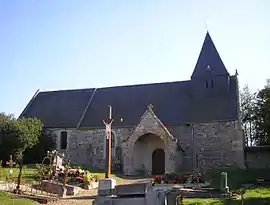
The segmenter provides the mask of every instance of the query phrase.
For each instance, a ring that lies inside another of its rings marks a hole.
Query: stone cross
[[[110,178],[111,172],[111,126],[113,122],[112,115],[112,106],[109,105],[109,117],[108,121],[109,120],[107,123],[104,119],[103,122],[106,128],[106,167],[105,178]]]
[[[10,177],[12,175],[13,171],[12,169],[13,165],[16,165],[16,162],[13,161],[12,156],[11,154],[10,156],[10,160],[5,163],[10,167],[10,173],[9,171]]]

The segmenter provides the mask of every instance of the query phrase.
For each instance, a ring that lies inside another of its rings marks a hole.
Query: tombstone
[[[227,172],[221,172],[221,178],[220,191],[224,192],[225,193],[229,193],[229,188],[227,182]]]
[[[78,194],[81,189],[81,188],[76,186],[70,185],[65,184],[53,181],[47,180],[42,180],[40,184],[40,186],[42,190],[48,193],[56,194],[61,197],[66,197],[64,196],[69,195],[73,196]]]
[[[164,191],[163,190],[159,190],[155,191],[152,186],[151,183],[136,183],[138,184],[133,184],[119,185],[115,186],[114,192],[113,190],[110,194],[111,195],[103,196],[97,196],[93,203],[95,205],[149,205],[164,205],[164,204],[166,200],[166,195]]]

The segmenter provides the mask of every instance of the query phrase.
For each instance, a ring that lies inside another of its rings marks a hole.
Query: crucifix
[[[10,156],[10,160],[5,163],[10,167],[10,172],[9,170],[10,177],[12,175],[13,171],[12,169],[13,165],[16,165],[16,162],[13,161],[12,156],[11,154]]]
[[[109,118],[107,123],[104,119],[103,122],[106,128],[106,167],[105,178],[110,178],[111,174],[111,125],[113,121],[112,116],[112,107],[113,106],[109,105]]]

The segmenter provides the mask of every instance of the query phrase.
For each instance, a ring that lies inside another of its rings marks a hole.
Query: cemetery
[[[108,187],[111,189],[106,189],[106,187],[92,188],[98,193],[93,203],[94,205],[110,203],[109,201],[118,201],[112,203],[123,204],[127,203],[144,204],[161,204],[161,201],[166,199],[170,204],[177,199],[180,204],[241,204],[241,196],[243,195],[244,204],[267,204],[270,196],[270,183],[266,181],[267,175],[267,170],[227,170],[227,179],[225,174],[218,170],[213,170],[212,174],[204,177],[206,178],[204,183],[191,182],[181,183],[166,183],[162,181],[159,183],[150,183],[158,178],[155,176],[146,182],[141,182],[123,185],[124,180],[119,183],[114,184],[114,187]],[[67,198],[70,195],[75,195],[80,196],[80,191],[84,189],[78,184],[69,185],[69,181],[65,186],[65,190],[62,181],[49,181],[49,178],[41,181],[35,179],[34,175],[39,173],[39,168],[25,167],[25,171],[23,173],[23,182],[21,186],[22,193],[20,197],[26,198],[27,203],[29,203],[33,200],[42,203],[54,202],[56,205],[59,200]],[[6,167],[1,170],[2,175],[1,179],[5,184],[12,183],[7,177],[6,182],[3,176],[9,176],[10,172],[9,171],[10,168]],[[12,190],[16,187],[16,180],[13,180],[13,186],[11,185],[4,190],[12,194]],[[17,169],[13,167],[13,173],[14,179],[16,179]],[[40,185],[45,185],[36,189],[29,186]],[[62,193],[56,193],[59,188]],[[65,191],[66,196],[61,195]],[[78,189],[77,193],[73,190]],[[0,192],[0,196],[4,196]]]
[[[124,204],[161,205],[167,204],[171,205],[192,204],[239,204],[243,202],[245,204],[269,204],[270,200],[270,183],[269,170],[234,170],[230,169],[226,170],[212,170],[206,171],[194,170],[193,172],[173,173],[167,173],[163,175],[154,175],[150,178],[138,180],[131,183],[126,183],[123,175],[120,184],[110,172],[108,168],[110,161],[107,161],[107,168],[105,171],[105,177],[83,169],[79,166],[75,166],[60,152],[54,150],[47,152],[47,156],[38,164],[24,167],[22,173],[22,182],[19,195],[13,193],[16,188],[18,169],[15,161],[11,155],[4,168],[0,168],[0,190],[10,194],[14,197],[13,200],[25,200],[25,204],[35,201],[41,203],[56,203],[64,199],[69,201],[69,197],[80,196],[81,192],[93,190],[96,194],[95,198],[92,202],[93,205],[114,204],[120,205]],[[7,199],[9,195],[0,193],[0,197]]]
[[[141,205],[202,205],[211,205],[215,204],[219,205],[250,204],[270,204],[270,172],[268,168],[264,169],[252,169],[248,168],[244,169],[235,168],[219,169],[194,169],[194,171],[169,173],[146,176],[138,176],[114,175],[111,172],[112,163],[111,158],[111,132],[106,132],[106,163],[103,171],[98,173],[91,169],[73,164],[62,152],[55,150],[46,151],[46,155],[38,164],[19,164],[17,155],[10,155],[8,161],[1,161],[0,172],[0,203],[4,205],[12,203],[15,204],[32,204],[37,203],[44,204],[59,205],[63,202],[68,204],[69,202],[74,205],[79,204],[84,200],[87,204],[100,205],[124,205],[128,204]],[[111,123],[105,123],[106,129],[110,130]]]

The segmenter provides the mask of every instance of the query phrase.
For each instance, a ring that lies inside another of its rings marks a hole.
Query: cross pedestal
[[[115,188],[116,184],[116,180],[112,178],[103,178],[105,179],[100,179],[98,182],[98,196],[105,196],[112,195],[112,190]]]

